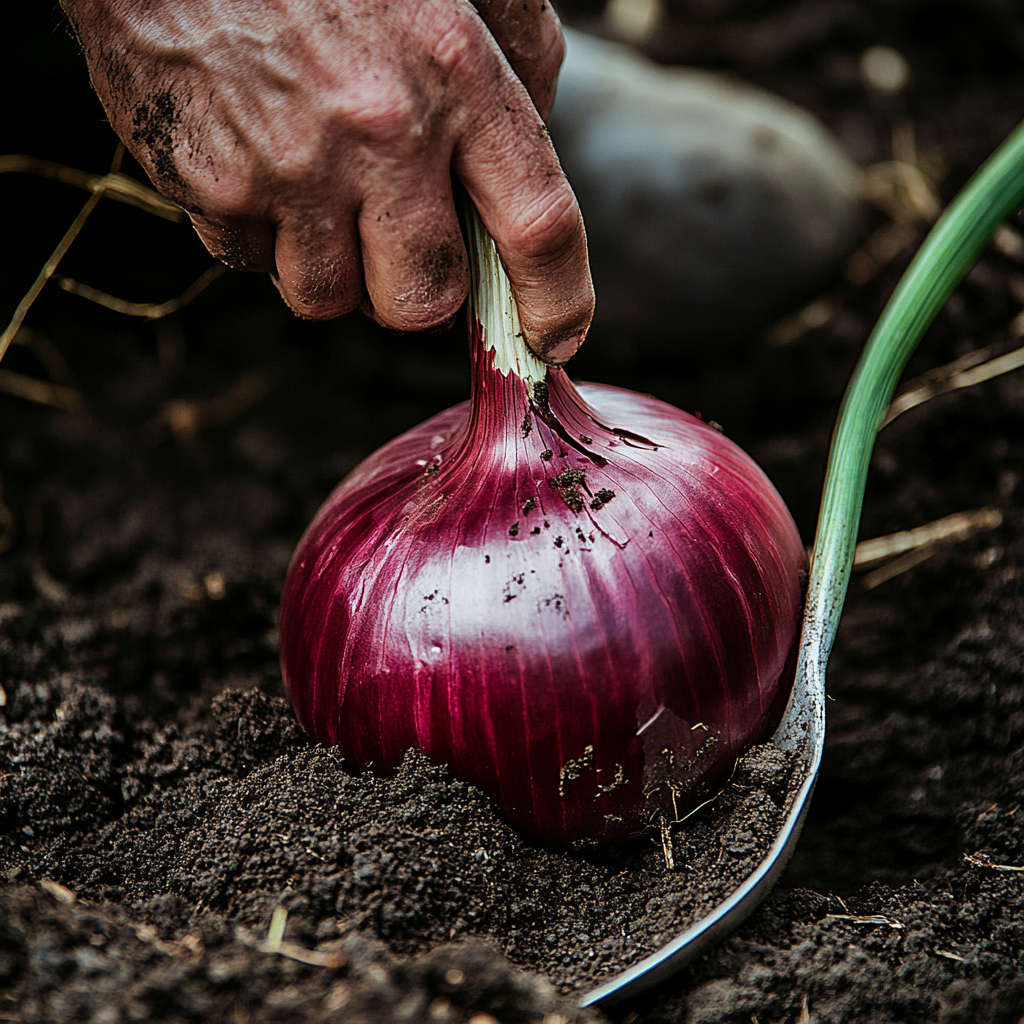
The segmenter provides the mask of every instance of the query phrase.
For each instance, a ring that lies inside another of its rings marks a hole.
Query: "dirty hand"
[[[496,242],[518,300],[526,340],[543,358],[561,363],[580,345],[592,316],[593,296],[580,211],[544,129],[565,44],[549,0],[392,0],[281,0],[256,4],[235,0],[61,0],[83,43],[93,83],[116,130],[162,192],[185,207],[208,249],[232,267],[271,273],[289,307],[306,318],[331,318],[362,305],[377,321],[394,328],[420,331],[452,319],[468,291],[467,261],[452,198],[451,173],[462,181]]]

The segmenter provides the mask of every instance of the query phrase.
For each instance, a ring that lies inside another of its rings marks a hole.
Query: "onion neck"
[[[606,458],[590,447],[600,439],[620,443],[619,433],[603,425],[561,369],[544,363],[526,345],[514,296],[494,243],[472,203],[466,200],[467,244],[471,276],[469,303],[472,371],[472,398],[470,415],[462,440],[462,454],[474,459],[481,449],[493,445],[506,452],[525,446],[539,450],[573,449],[595,465],[605,465]],[[644,439],[644,447],[655,447]]]
[[[470,299],[471,328],[478,328],[483,357],[493,349],[493,368],[505,376],[513,374],[525,383],[532,394],[534,384],[545,381],[548,367],[527,347],[520,324],[518,311],[509,280],[502,265],[495,245],[472,202],[467,199],[467,244],[471,276]],[[471,330],[475,342],[477,337],[477,330]]]

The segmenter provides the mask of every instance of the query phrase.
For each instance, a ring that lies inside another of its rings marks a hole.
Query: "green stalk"
[[[979,256],[1000,224],[1024,202],[1024,125],[1023,121],[966,185],[937,222],[901,280],[866,345],[844,397],[832,441],[816,535],[806,617],[816,620],[821,630],[823,655],[826,659],[834,639],[849,581],[868,468],[874,441],[906,363],[947,298]]]

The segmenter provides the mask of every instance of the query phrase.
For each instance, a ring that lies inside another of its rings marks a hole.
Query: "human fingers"
[[[593,316],[594,294],[589,269],[585,231],[576,199],[563,173],[545,129],[521,86],[519,97],[509,96],[503,111],[461,139],[456,149],[454,166],[493,237],[516,298],[525,340],[540,358],[555,364],[566,362],[583,342]]]
[[[280,216],[277,228],[272,278],[286,304],[299,316],[310,319],[327,319],[341,315],[359,307],[364,295],[362,266],[354,212],[339,213],[311,212],[293,205],[285,209]]]
[[[523,83],[541,116],[547,121],[553,103],[558,73],[565,55],[565,44],[559,20],[549,0],[518,0],[514,4],[504,0],[471,0],[492,34],[518,78]]]
[[[464,244],[454,207],[448,163],[435,153],[430,165],[406,167],[388,177],[373,176],[373,190],[364,198],[359,217],[364,279],[374,319],[388,327],[403,330],[426,330],[446,323],[456,315],[468,292],[468,265]]]
[[[211,254],[234,270],[269,273],[275,269],[274,252],[274,229],[268,221],[245,218],[230,219],[220,221],[194,213],[189,218],[203,243]]]

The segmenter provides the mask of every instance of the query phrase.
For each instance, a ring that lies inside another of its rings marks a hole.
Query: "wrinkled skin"
[[[564,46],[558,21],[547,0],[394,0],[277,0],[260,4],[223,0],[62,0],[82,42],[94,85],[117,132],[162,193],[184,206],[209,251],[234,268],[271,273],[288,306],[305,318],[328,319],[361,306],[380,323],[401,330],[429,329],[453,318],[468,292],[468,266],[452,196],[452,173],[463,183],[497,244],[518,300],[526,339],[538,354],[552,362],[565,361],[583,340],[594,305],[582,220],[545,129]]]

